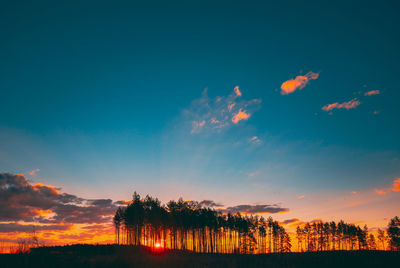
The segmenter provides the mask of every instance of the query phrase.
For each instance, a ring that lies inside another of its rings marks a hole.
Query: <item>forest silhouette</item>
[[[200,253],[228,253],[253,254],[292,252],[292,238],[281,224],[270,217],[266,219],[260,216],[225,213],[210,207],[204,207],[201,203],[194,201],[185,201],[181,198],[177,201],[172,200],[163,206],[158,199],[147,195],[143,200],[135,191],[131,202],[127,206],[118,208],[113,219],[117,244],[166,248],[176,250],[187,250]],[[297,251],[304,252],[346,250],[383,250],[387,249],[395,251],[400,250],[400,221],[399,217],[394,217],[389,224],[387,232],[378,228],[377,239],[373,233],[368,232],[367,226],[362,227],[340,221],[337,223],[333,221],[329,222],[315,221],[299,225],[296,231]]]

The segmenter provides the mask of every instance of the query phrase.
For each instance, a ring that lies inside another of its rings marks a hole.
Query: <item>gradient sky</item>
[[[2,2],[0,10],[0,172],[22,173],[34,183],[40,182],[62,188],[66,192],[85,198],[129,199],[134,191],[159,197],[163,202],[180,197],[197,200],[210,199],[228,206],[242,204],[277,204],[290,210],[286,214],[272,215],[281,219],[298,218],[305,221],[319,218],[366,222],[373,226],[386,225],[387,219],[399,214],[400,192],[394,190],[394,181],[400,177],[399,104],[400,53],[399,4],[394,1],[306,1],[274,1],[196,1],[136,3],[132,1],[74,1],[66,3],[38,1]]]

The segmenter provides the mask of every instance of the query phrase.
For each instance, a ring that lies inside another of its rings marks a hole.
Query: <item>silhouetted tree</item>
[[[391,250],[398,251],[400,250],[400,220],[398,216],[392,218],[389,223],[387,232],[390,240],[389,241],[389,245]]]
[[[382,250],[385,250],[386,249],[385,244],[387,238],[384,230],[382,230],[378,228],[378,239],[380,243],[382,246]]]

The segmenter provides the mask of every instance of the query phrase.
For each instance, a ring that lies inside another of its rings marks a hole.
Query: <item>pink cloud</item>
[[[232,110],[236,104],[237,103],[232,103],[228,105],[228,109],[230,113]]]
[[[242,109],[240,109],[237,114],[235,114],[232,118],[232,122],[235,124],[239,124],[237,123],[241,120],[247,120],[251,115],[247,113],[245,112],[247,111],[242,111]]]
[[[257,172],[252,172],[248,174],[248,177],[253,177],[257,175],[259,173]]]
[[[252,136],[254,137],[250,138],[250,142],[257,144],[260,144],[261,142],[261,140],[256,136]]]
[[[337,103],[328,104],[322,107],[322,110],[326,111],[330,111],[334,109],[347,109],[347,110],[356,108],[358,106],[362,103],[355,98],[347,102],[340,103],[336,102]]]
[[[281,86],[281,93],[282,95],[286,95],[291,93],[298,89],[302,89],[308,84],[310,80],[314,80],[318,78],[319,74],[317,73],[309,72],[303,76],[298,76],[294,79],[291,79],[284,82]]]
[[[364,93],[364,96],[369,96],[376,95],[380,94],[380,90],[374,90]]]
[[[36,176],[36,173],[40,171],[41,170],[37,168],[29,172],[27,173],[32,176]]]
[[[239,91],[239,86],[236,86],[234,89],[235,94],[240,97],[241,95],[242,97],[242,94],[240,90]]]

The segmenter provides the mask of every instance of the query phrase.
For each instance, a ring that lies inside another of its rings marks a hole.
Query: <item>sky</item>
[[[302,221],[343,219],[350,222],[365,223],[372,228],[386,226],[388,219],[399,214],[400,191],[399,92],[400,62],[399,4],[395,1],[300,1],[179,1],[142,3],[135,1],[71,1],[64,3],[49,1],[2,2],[0,10],[0,160],[0,185],[3,192],[0,231],[7,243],[11,232],[18,233],[43,214],[51,216],[55,225],[41,228],[68,230],[57,236],[47,233],[54,240],[95,239],[79,228],[95,229],[108,228],[104,217],[111,215],[119,200],[129,200],[135,190],[143,196],[149,194],[165,202],[181,197],[187,200],[212,200],[227,207],[243,205],[264,206],[264,212],[279,220],[297,219]],[[73,200],[104,212],[81,222],[58,209]],[[52,205],[36,205],[11,196],[9,184],[36,198],[51,199]],[[3,206],[15,206],[17,201],[23,212],[12,218]],[[71,235],[71,228],[79,229]]]

